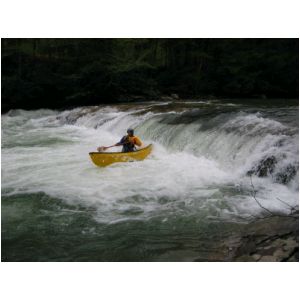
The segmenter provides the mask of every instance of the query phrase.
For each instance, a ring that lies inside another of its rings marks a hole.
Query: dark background
[[[139,100],[160,100],[162,95],[178,94],[182,98],[212,97],[227,98],[260,98],[262,102],[267,98],[298,98],[299,80],[299,39],[293,39],[42,39],[2,39],[2,113],[14,108],[32,109],[43,108],[65,108],[78,106]]]

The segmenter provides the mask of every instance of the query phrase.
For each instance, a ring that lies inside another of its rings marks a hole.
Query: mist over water
[[[214,247],[217,236],[229,234],[232,229],[248,222],[253,216],[261,216],[264,212],[253,199],[250,172],[256,192],[256,196],[263,205],[274,212],[289,213],[289,208],[277,198],[291,205],[298,204],[298,106],[288,106],[283,101],[267,107],[247,102],[209,101],[184,101],[91,107],[84,107],[66,111],[39,110],[35,111],[14,110],[2,116],[2,244],[7,260],[203,260],[209,260],[209,247]],[[96,168],[89,159],[88,153],[95,150],[97,146],[115,144],[125,133],[128,127],[133,127],[146,146],[151,142],[154,146],[153,153],[144,161],[115,164],[105,168]]]

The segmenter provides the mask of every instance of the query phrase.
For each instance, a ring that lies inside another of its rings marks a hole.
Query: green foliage
[[[88,105],[126,100],[139,96],[144,99],[158,99],[161,94],[177,93],[182,97],[193,97],[210,95],[232,97],[298,97],[298,68],[299,64],[298,49],[298,39],[2,39],[2,112],[12,108],[37,108],[41,107],[60,108],[81,105]]]

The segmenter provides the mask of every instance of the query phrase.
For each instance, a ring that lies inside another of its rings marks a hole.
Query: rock
[[[272,256],[262,256],[260,260],[258,261],[263,262],[276,262],[278,261],[276,257]]]
[[[161,100],[166,101],[170,101],[174,100],[172,97],[168,96],[163,96],[162,95]]]
[[[283,169],[283,170],[276,174],[275,178],[275,182],[282,183],[282,184],[286,184],[289,182],[296,176],[298,169],[297,167],[292,165],[288,165],[288,166]]]
[[[299,258],[297,254],[299,253],[297,252],[296,251],[295,255],[290,256],[286,261],[289,262],[299,262]]]
[[[273,241],[271,245],[274,247],[281,247],[285,244],[286,240],[278,237],[279,238],[275,238],[277,239]]]
[[[286,255],[286,256],[290,256],[295,250],[298,246],[298,242],[291,237],[287,239],[284,244],[282,248],[285,251]]]
[[[247,255],[243,255],[238,257],[235,259],[235,261],[240,262],[253,262],[257,261],[252,257],[254,256]]]
[[[273,256],[275,256],[277,260],[281,261],[283,259],[288,257],[287,253],[283,251],[283,250],[279,248],[279,249],[276,250],[273,254]]]
[[[273,254],[276,250],[278,248],[273,246],[273,245],[271,246],[263,247],[263,248],[259,250],[260,254],[264,256],[273,255]]]
[[[268,262],[283,261],[298,261],[298,250],[299,223],[297,218],[286,218],[275,216],[269,218],[258,220],[256,222],[246,225],[243,231],[241,238],[236,237],[236,242],[234,248],[231,244],[227,243],[227,246],[234,249],[228,253],[228,260],[235,261],[264,261]]]
[[[298,245],[297,241],[292,238],[293,237],[290,237],[284,241],[284,247],[283,245],[284,250],[288,250],[288,249],[297,247]]]
[[[176,100],[179,100],[180,99],[178,95],[179,94],[171,94],[171,97]]]
[[[262,256],[259,254],[253,254],[252,256],[255,261],[258,261]]]
[[[275,175],[274,173],[275,167],[277,163],[277,160],[275,156],[270,156],[260,160],[258,164],[250,170],[247,173],[248,176],[255,174],[259,177],[266,177],[270,175],[271,173],[272,175],[273,173],[274,181],[278,183],[285,184],[289,183],[296,175],[298,171],[298,166],[290,164],[283,168],[278,172],[277,171]]]
[[[262,249],[267,250],[274,248],[271,244],[270,246],[260,247],[258,248]]]
[[[292,232],[295,232],[295,236],[298,231],[299,225],[297,218],[285,218],[274,216],[274,217],[263,219],[250,224],[246,227],[246,231],[248,235],[255,235],[255,238],[261,240],[260,244],[264,240],[268,241],[281,239],[280,236],[285,235]],[[268,245],[272,245],[269,241],[268,244]],[[286,240],[284,238],[284,243]]]
[[[269,175],[270,174],[272,174],[275,168],[277,161],[274,155],[261,160],[256,167],[246,173],[249,175],[255,174],[259,177],[265,177]]]

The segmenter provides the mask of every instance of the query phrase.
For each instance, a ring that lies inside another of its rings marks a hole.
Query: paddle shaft
[[[99,148],[104,150],[105,151],[107,149],[118,146],[123,146],[123,145],[131,143],[132,142],[124,142],[126,143],[111,145],[113,146],[103,147],[105,146],[101,147],[98,147],[98,150]]]

